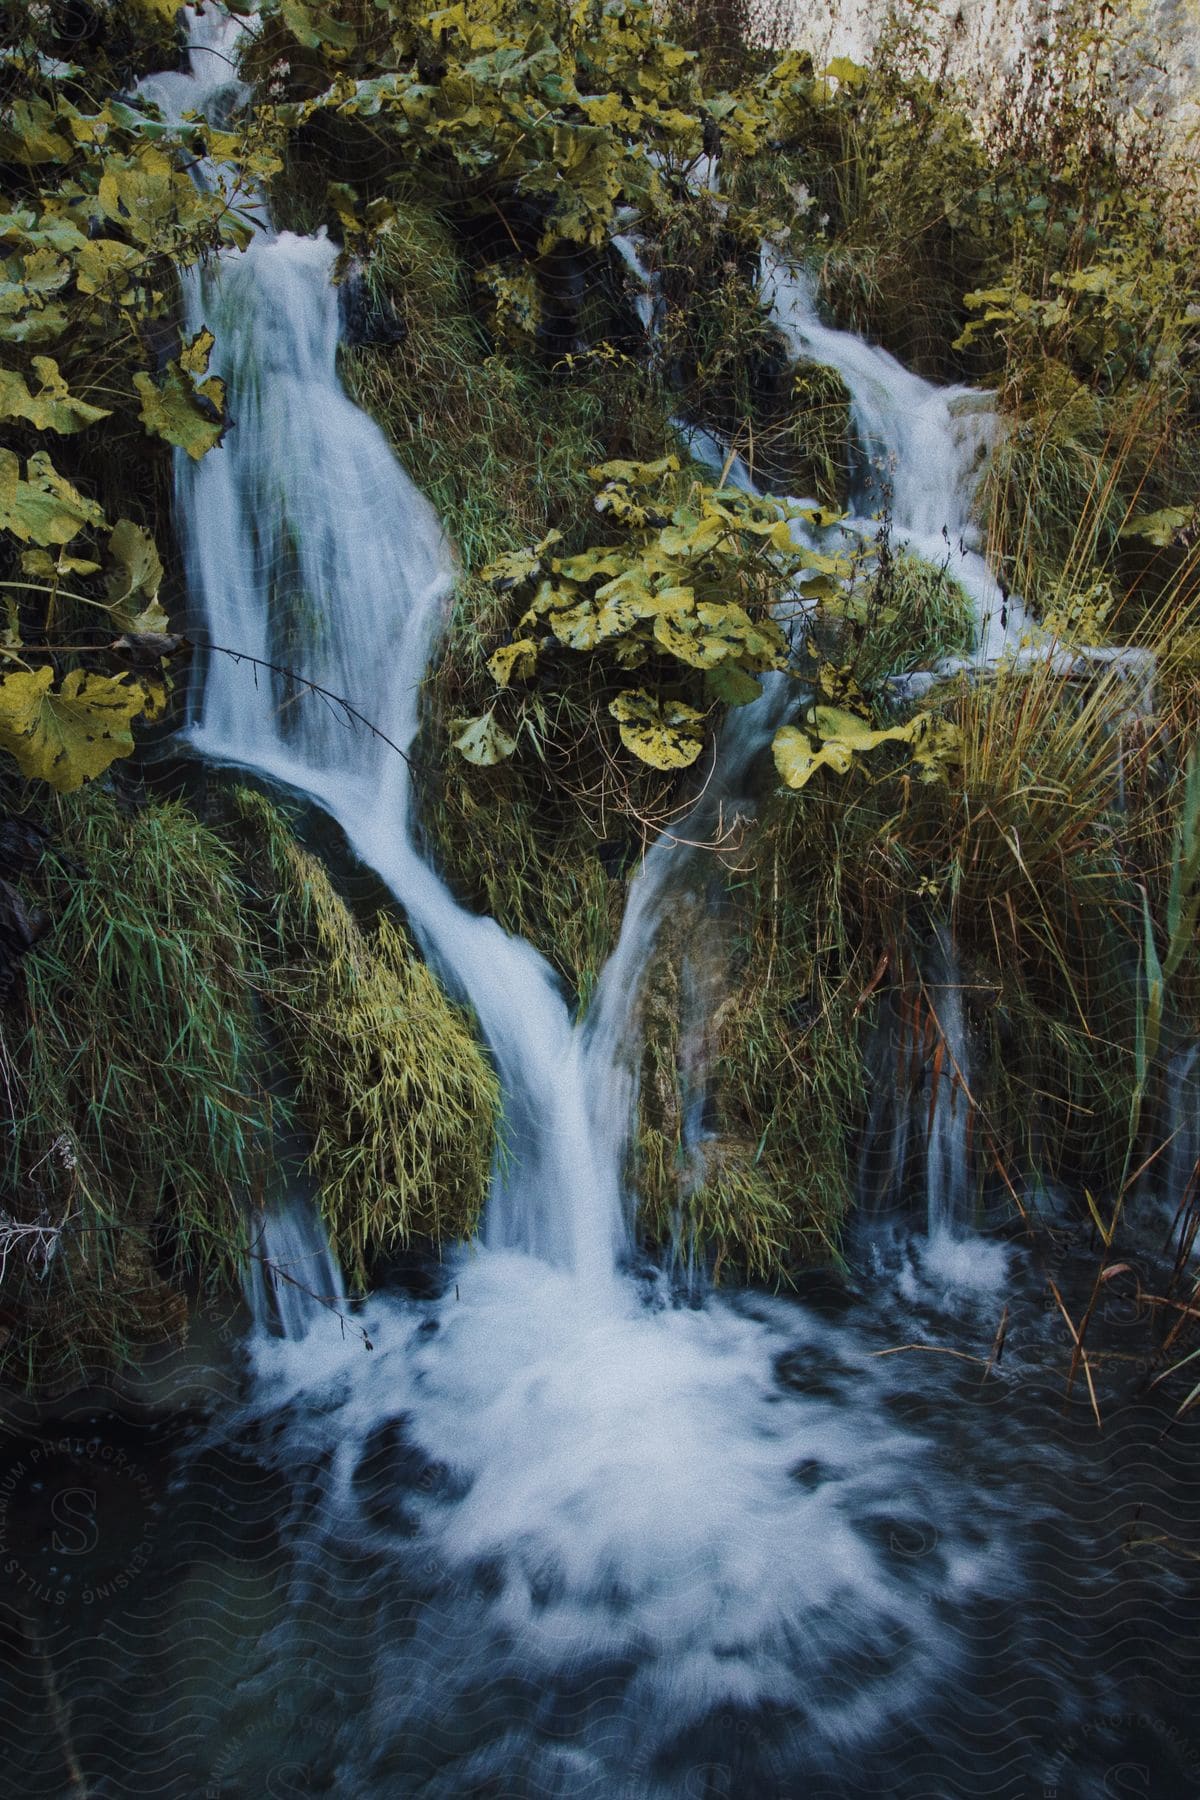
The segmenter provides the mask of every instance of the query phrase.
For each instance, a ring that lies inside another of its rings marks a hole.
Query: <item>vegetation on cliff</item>
[[[1,736],[6,810],[29,827],[0,890],[14,975],[3,1015],[9,1309],[22,1359],[84,1365],[179,1313],[164,1277],[235,1265],[277,1132],[296,1129],[339,1248],[360,1281],[385,1249],[470,1232],[492,1160],[495,1084],[465,1022],[389,918],[354,919],[320,865],[260,796],[235,795],[205,820],[114,775],[138,724],[164,714],[186,619],[170,524],[169,448],[200,458],[230,429],[208,332],[186,343],[176,327],[178,271],[247,240],[249,195],[264,184],[280,225],[337,235],[348,325],[344,375],[448,524],[462,563],[453,613],[431,679],[418,780],[425,830],[459,892],[544,951],[585,1006],[620,921],[626,878],[661,823],[682,817],[722,717],[779,668],[808,702],[659,948],[647,985],[640,1117],[631,1167],[648,1239],[764,1280],[838,1251],[869,1094],[869,1044],[916,1095],[957,1080],[971,1113],[972,1180],[1020,1213],[1039,1183],[1123,1204],[1163,1154],[1171,1057],[1200,1030],[1195,944],[1200,262],[1191,175],[1156,126],[1123,108],[1112,40],[1067,12],[1038,66],[989,123],[945,75],[918,13],[899,8],[870,68],[813,60],[754,34],[735,8],[656,10],[641,0],[502,0],[429,9],[418,0],[262,0],[244,42],[253,104],[173,130],[133,94],[134,78],[180,54],[171,6],[20,0],[0,36],[0,421]],[[1003,425],[977,501],[991,564],[1069,650],[1129,642],[1155,657],[1155,694],[1136,705],[1121,667],[1062,659],[934,685],[914,711],[892,682],[970,647],[966,601],[945,572],[891,546],[800,549],[786,527],[797,506],[827,525],[847,502],[853,452],[846,387],[832,370],[790,357],[758,286],[762,243],[809,267],[827,311],[934,378],[992,389]],[[971,1083],[950,1066],[929,976],[939,930],[957,945],[975,1061]],[[701,460],[694,427],[717,433],[769,497],[753,500]],[[682,1127],[700,1087],[707,1121],[701,1154]],[[795,648],[781,627],[802,596],[814,619]],[[190,179],[201,154],[225,170],[215,190]],[[705,1031],[686,1027],[697,986],[707,997]]]

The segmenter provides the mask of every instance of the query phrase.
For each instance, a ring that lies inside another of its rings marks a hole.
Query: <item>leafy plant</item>
[[[196,121],[168,130],[152,106],[94,96],[89,71],[58,56],[53,9],[17,6],[5,23],[2,79],[10,94],[0,117],[3,212],[0,216],[0,413],[13,447],[0,451],[0,587],[8,625],[0,642],[0,742],[27,775],[69,791],[132,749],[132,722],[161,714],[169,681],[167,659],[177,648],[158,598],[163,571],[149,531],[130,518],[111,519],[93,493],[115,462],[155,458],[158,446],[175,445],[197,459],[219,441],[226,426],[223,383],[208,372],[213,335],[205,330],[166,356],[179,271],[222,247],[245,244],[252,228],[244,208],[251,186],[278,168],[278,159],[256,126],[226,132]],[[212,187],[193,181],[189,166],[205,155],[219,159],[223,172]],[[148,11],[142,21],[151,40],[158,30]]]
[[[531,680],[543,659],[564,650],[602,657],[615,676],[645,668],[653,685],[620,689],[607,704],[627,751],[660,770],[687,767],[700,755],[707,706],[749,703],[758,697],[761,672],[789,667],[788,641],[771,607],[788,591],[802,604],[831,588],[838,561],[797,541],[792,520],[825,518],[818,507],[799,507],[696,481],[672,504],[679,459],[669,455],[650,464],[610,462],[593,469],[597,510],[624,529],[622,540],[565,557],[554,555],[554,538],[490,564],[482,573],[499,589],[534,590],[510,640],[492,653],[488,667],[501,689]],[[468,760],[483,760],[515,749],[516,731],[504,734],[507,751],[474,720],[455,741]]]

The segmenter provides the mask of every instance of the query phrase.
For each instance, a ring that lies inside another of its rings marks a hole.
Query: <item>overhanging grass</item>
[[[357,924],[319,861],[298,845],[281,817],[262,796],[244,788],[233,795],[234,812],[244,827],[243,848],[262,904],[264,940],[273,969],[266,1004],[283,1046],[285,1065],[295,1080],[297,1116],[311,1143],[308,1160],[335,1249],[349,1273],[361,1283],[374,1256],[417,1240],[438,1246],[474,1233],[486,1193],[499,1101],[497,1083],[461,1008],[453,1007],[396,922],[384,915],[370,931]]]

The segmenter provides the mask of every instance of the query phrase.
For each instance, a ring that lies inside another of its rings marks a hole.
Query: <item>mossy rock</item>
[[[474,1234],[486,1196],[499,1108],[498,1083],[463,1009],[452,1004],[395,919],[385,913],[369,928],[357,922],[317,858],[297,843],[283,818],[261,794],[241,788],[231,798],[241,846],[260,898],[264,948],[273,969],[265,999],[295,1091],[296,1117],[310,1144],[307,1162],[335,1251],[353,1279],[364,1283],[374,1258],[421,1242],[436,1247]]]
[[[263,796],[242,790],[228,802],[233,818],[207,826],[179,803],[124,804],[94,784],[76,795],[35,800],[49,846],[17,891],[49,915],[49,931],[25,954],[5,1007],[3,1050],[7,1112],[0,1206],[16,1225],[47,1228],[54,1254],[29,1256],[30,1237],[12,1244],[0,1307],[0,1370],[8,1380],[57,1390],[134,1358],[140,1345],[185,1331],[190,1293],[206,1275],[234,1283],[245,1259],[250,1212],[277,1179],[283,1140],[299,1131],[334,1245],[352,1277],[362,1283],[375,1257],[408,1244],[438,1245],[473,1233],[486,1195],[498,1110],[497,1082],[464,1011],[452,1005],[393,917],[358,924],[320,865]]]
[[[791,372],[791,415],[784,443],[787,449],[791,490],[799,496],[816,499],[825,507],[842,508],[848,501],[851,461],[850,392],[836,369],[804,358],[793,365]]]

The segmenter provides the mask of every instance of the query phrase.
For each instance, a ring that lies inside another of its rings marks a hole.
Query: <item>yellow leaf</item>
[[[496,723],[490,711],[480,717],[467,721],[460,734],[451,741],[469,763],[481,767],[490,767],[511,755],[516,748],[516,741]]]
[[[54,690],[52,669],[47,667],[11,674],[0,681],[0,746],[13,756],[26,777],[45,780],[60,792],[73,791],[133,749],[131,721],[146,709],[147,694],[126,676],[108,677],[74,668]]]
[[[109,539],[109,553],[114,563],[105,580],[115,622],[127,630],[140,634],[162,631],[168,625],[168,619],[157,598],[163,575],[163,568],[154,541],[146,531],[127,519],[121,519],[114,527]]]
[[[690,766],[698,757],[703,746],[704,713],[681,702],[659,699],[642,689],[621,692],[609,705],[609,713],[618,722],[622,743],[640,760],[658,769],[666,770]]]
[[[117,239],[104,237],[89,241],[81,247],[75,260],[76,285],[83,294],[103,293],[112,300],[124,301],[132,297],[130,278],[133,272],[144,260],[144,252]]]
[[[198,380],[207,375],[210,355],[215,342],[215,336],[209,328],[202,326],[182,350],[179,359],[179,367]]]
[[[501,591],[533,578],[541,569],[541,560],[545,553],[552,545],[561,541],[562,533],[554,529],[532,548],[503,554],[485,566],[480,575]]]
[[[37,452],[27,463],[27,480],[20,480],[18,459],[10,451],[0,450],[0,529],[6,529],[20,540],[44,546],[65,544],[73,539],[85,525],[102,526],[105,518],[99,506],[83,497],[66,479],[58,474],[46,452]]]
[[[109,157],[98,185],[98,198],[105,216],[124,227],[139,242],[148,244],[158,236],[163,227],[174,223],[182,195],[176,189],[176,181],[185,182],[185,178],[178,177],[169,158],[162,151],[143,145],[133,156]]]
[[[669,654],[690,666],[707,670],[713,668],[725,660],[728,646],[710,634],[701,634],[697,621],[677,618],[668,613],[661,613],[654,618],[653,633],[657,644]]]
[[[20,564],[22,571],[45,581],[54,581],[65,575],[87,575],[96,573],[101,565],[92,559],[72,557],[61,551],[55,556],[43,549],[34,549],[22,553]]]
[[[585,599],[570,609],[551,613],[547,620],[548,628],[560,642],[569,648],[585,652],[594,649],[601,638],[621,628],[616,619],[612,620],[610,629],[606,630],[590,601]]]
[[[198,460],[219,442],[225,429],[225,383],[216,375],[202,380],[214,341],[212,333],[203,327],[184,348],[179,359],[169,362],[161,385],[143,370],[132,378],[142,401],[139,414],[146,429]]]
[[[52,430],[64,435],[78,432],[100,419],[110,416],[111,409],[100,408],[71,396],[55,360],[44,356],[33,356],[32,367],[41,387],[34,394],[22,376],[13,371],[0,370],[0,418],[24,418],[39,431]]]
[[[521,638],[497,649],[489,659],[487,666],[498,686],[506,687],[514,680],[528,679],[536,671],[537,645],[533,639]]]

